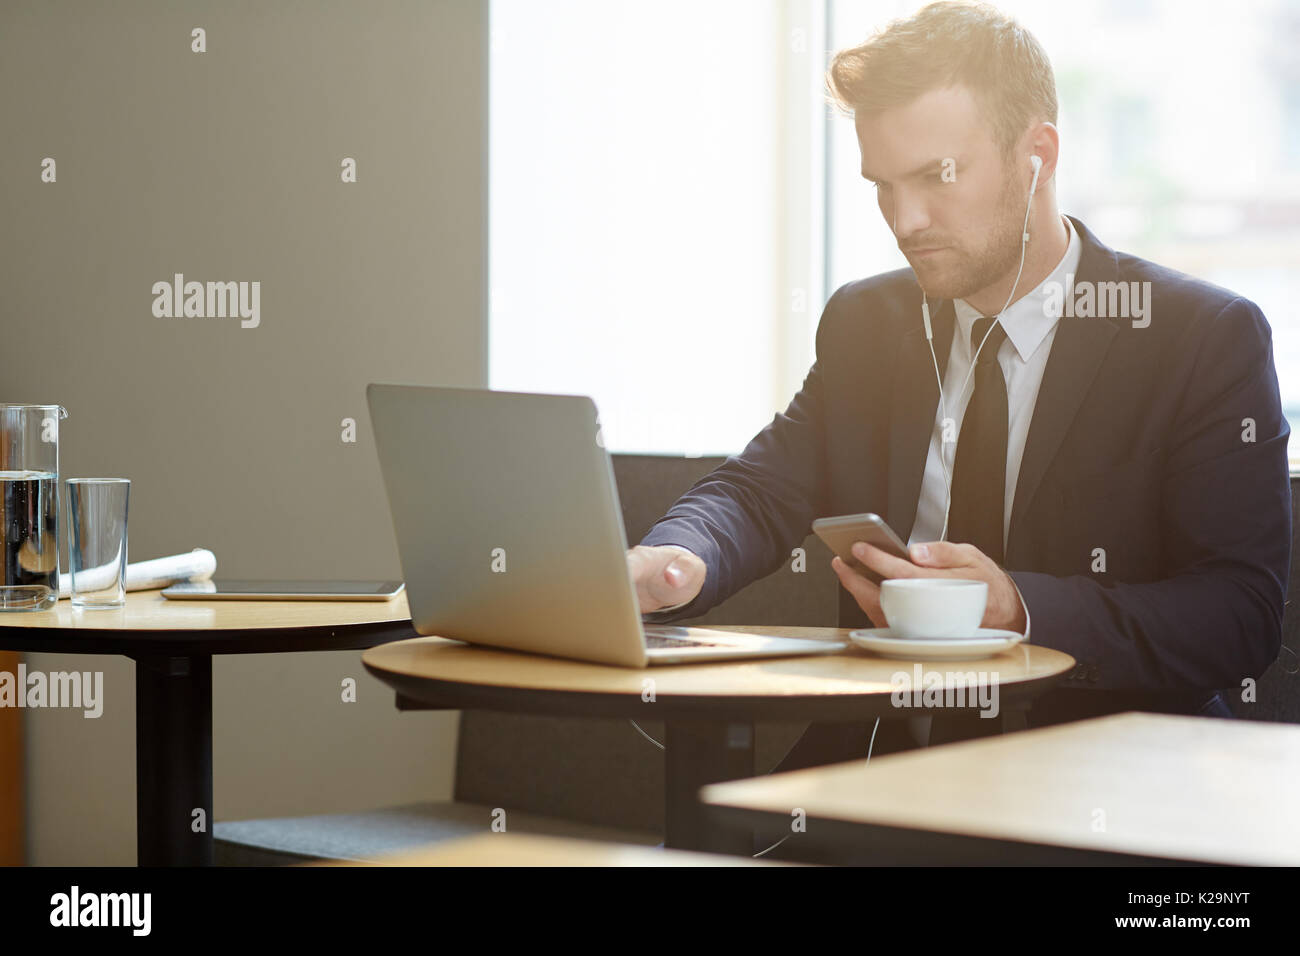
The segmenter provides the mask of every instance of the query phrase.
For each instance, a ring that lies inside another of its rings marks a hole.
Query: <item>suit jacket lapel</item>
[[[925,464],[935,423],[939,392],[933,364],[937,358],[940,379],[945,374],[955,323],[955,311],[950,300],[945,300],[932,314],[934,359],[919,314],[911,329],[902,336],[895,368],[895,386],[891,411],[887,522],[907,542],[915,519]]]
[[[1013,561],[1019,558],[1018,534],[1034,496],[1099,369],[1117,329],[1110,318],[1061,317],[1058,324],[1034,409],[1018,476],[1006,548],[1005,565],[1014,569]],[[1077,219],[1070,217],[1083,245],[1075,283],[1116,281],[1118,269],[1114,252],[1099,242]]]

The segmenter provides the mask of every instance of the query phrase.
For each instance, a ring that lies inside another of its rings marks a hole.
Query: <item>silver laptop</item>
[[[589,397],[452,388],[370,384],[367,396],[415,631],[472,643],[623,666],[830,653],[843,649],[847,642],[797,639],[673,625],[643,625],[626,558],[627,544],[610,458],[600,440],[597,408]]]

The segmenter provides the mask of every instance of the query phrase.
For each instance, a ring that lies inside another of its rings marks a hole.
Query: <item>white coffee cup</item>
[[[988,593],[987,582],[974,580],[939,578],[900,578],[884,580],[881,585],[880,603],[891,631],[897,636],[909,639],[964,637],[974,636],[983,619]]]

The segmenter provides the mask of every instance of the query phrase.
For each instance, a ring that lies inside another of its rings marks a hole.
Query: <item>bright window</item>
[[[906,266],[860,175],[852,122],[826,108],[822,84],[827,51],[856,44],[888,21],[923,5],[905,0],[491,0],[490,387],[498,389],[589,394],[597,400],[610,450],[699,454],[734,453],[788,404],[811,364],[813,334],[827,295],[846,281]],[[1280,0],[1239,0],[1226,17],[1217,3],[1187,0],[1008,1],[999,5],[1037,35],[1054,63],[1063,147],[1058,184],[1060,204],[1110,245],[1231,288],[1259,303],[1271,323],[1284,407],[1300,426],[1300,129],[1300,15]]]
[[[813,82],[822,73],[822,3],[776,0],[493,0],[491,7],[490,140],[490,388],[592,395],[600,410],[605,446],[614,452],[735,453],[787,404],[812,362],[812,337],[821,308],[821,108]]]

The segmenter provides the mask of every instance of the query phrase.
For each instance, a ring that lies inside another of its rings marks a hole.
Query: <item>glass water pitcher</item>
[[[0,611],[32,611],[52,608],[58,600],[59,578],[59,467],[58,442],[59,422],[68,416],[65,409],[57,405],[0,404],[0,543],[4,560],[0,583]]]

